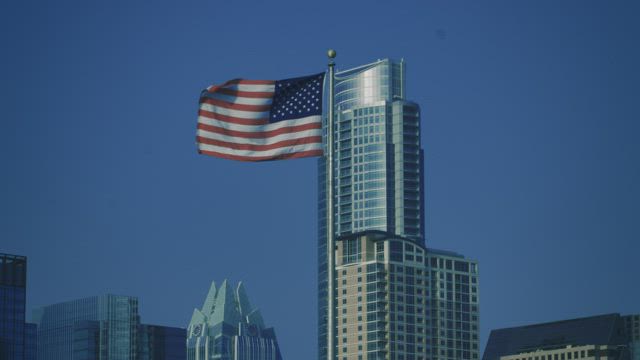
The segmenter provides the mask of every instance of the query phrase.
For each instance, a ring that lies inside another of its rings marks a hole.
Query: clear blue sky
[[[492,328],[611,312],[640,313],[640,109],[639,1],[430,1],[361,2],[349,1],[157,1],[149,2],[121,1],[4,1],[0,6],[1,74],[0,99],[0,250],[29,256],[29,308],[105,292],[139,296],[143,322],[186,327],[194,307],[202,304],[211,280],[244,280],[251,300],[261,308],[267,323],[276,327],[283,352],[288,359],[314,358],[316,351],[316,171],[314,159],[251,164],[198,156],[194,144],[198,94],[207,85],[236,77],[275,79],[315,73],[325,69],[327,47],[338,50],[337,65],[342,69],[387,57],[406,59],[408,70],[407,97],[422,105],[423,141],[426,153],[427,245],[459,252],[480,261],[482,348]]]

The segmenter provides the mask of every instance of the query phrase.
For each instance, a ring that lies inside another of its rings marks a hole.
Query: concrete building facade
[[[410,239],[378,231],[367,231],[338,238],[336,251],[337,269],[337,360],[383,359],[406,360],[459,359],[478,359],[479,312],[478,273],[477,263],[457,254],[424,248]]]

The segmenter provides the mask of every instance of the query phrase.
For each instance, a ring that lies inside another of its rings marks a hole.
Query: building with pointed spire
[[[187,360],[281,360],[281,356],[277,342],[274,329],[266,327],[261,314],[259,310],[251,305],[244,286],[241,282],[234,288],[225,279],[219,287],[213,282],[201,309],[195,309],[187,330]]]

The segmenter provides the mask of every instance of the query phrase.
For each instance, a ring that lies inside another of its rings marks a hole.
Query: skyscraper
[[[202,308],[194,310],[187,332],[187,360],[210,360],[214,359],[227,360],[282,360],[273,328],[266,328],[260,311],[251,305],[243,285],[240,282],[234,290],[225,279],[219,289],[214,282],[211,286]]]
[[[107,294],[42,307],[34,311],[34,319],[38,325],[37,330],[37,354],[39,360],[184,360],[186,355],[185,340],[185,329],[141,324],[138,309],[138,299],[134,297]]]
[[[626,330],[630,340],[629,345],[631,351],[631,355],[633,360],[640,360],[640,314],[633,315],[629,315],[623,316],[626,326]]]
[[[27,257],[7,254],[0,254],[0,359],[15,360],[23,360],[25,353],[25,314],[27,270]]]
[[[186,359],[186,329],[154,325],[148,325],[142,324],[138,327],[137,338],[137,360],[182,360]]]
[[[338,360],[387,359],[479,359],[479,279],[477,262],[452,252],[425,248],[424,173],[424,157],[420,137],[420,107],[405,98],[405,63],[384,59],[373,63],[337,73],[335,82],[333,192],[334,225],[336,240],[335,347],[334,352]],[[327,357],[327,301],[326,158],[320,158],[318,165],[319,173],[318,320],[318,356],[323,360]]]
[[[336,73],[335,93],[334,160],[334,228],[338,237],[366,230],[378,230],[402,236],[419,244],[424,242],[424,163],[420,140],[420,110],[417,104],[405,100],[405,63],[385,59],[366,65]],[[326,157],[318,161],[319,176],[318,203],[319,220],[318,225],[318,343],[320,360],[326,358],[327,270],[326,227]]]
[[[32,323],[25,323],[25,351],[24,360],[37,360],[37,325]]]
[[[426,248],[410,239],[387,233],[369,230],[361,233],[351,234],[338,238],[336,255],[337,291],[337,331],[336,352],[338,360],[383,359],[423,360],[430,359],[479,359],[478,340],[478,274],[477,263],[458,254]]]
[[[92,359],[108,360],[112,359],[125,360],[135,360],[136,352],[136,334],[139,323],[138,306],[138,299],[130,296],[105,295],[81,299],[47,306],[34,311],[34,319],[38,326],[38,360],[47,360]]]

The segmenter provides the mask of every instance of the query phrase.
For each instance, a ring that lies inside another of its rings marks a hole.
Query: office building
[[[27,268],[27,257],[7,254],[0,254],[0,359],[15,360],[23,360],[25,355],[25,320],[26,298]]]
[[[536,359],[541,360],[563,360],[609,360],[626,359],[626,357],[621,357],[620,349],[614,346],[606,345],[581,345],[575,346],[567,345],[569,346],[559,348],[543,350],[527,351],[519,354],[502,356],[499,358],[502,360],[532,360]]]
[[[137,298],[129,296],[102,295],[42,307],[34,311],[34,319],[37,325],[37,355],[39,360],[184,360],[186,353],[185,345],[186,335],[184,329],[140,324]]]
[[[143,324],[138,327],[137,338],[138,355],[136,360],[182,360],[186,359],[186,329],[154,325],[147,325]]]
[[[25,351],[24,360],[37,360],[37,325],[32,323],[25,323]]]
[[[103,360],[111,359],[126,360],[134,360],[136,352],[136,334],[139,323],[138,306],[138,299],[130,296],[105,295],[81,299],[47,306],[34,311],[34,320],[38,326],[38,360],[98,359]]]
[[[425,248],[424,173],[424,157],[420,137],[420,109],[417,104],[406,100],[405,81],[406,63],[386,59],[337,73],[335,85],[334,152],[334,227],[337,238],[336,273],[336,304],[335,353],[337,359],[478,359],[479,296],[477,263],[455,253]],[[318,164],[319,174],[318,273],[318,358],[326,359],[327,321],[326,174],[326,158],[320,158]],[[364,275],[375,282],[342,286],[351,278],[363,281]],[[343,249],[349,255],[343,258]],[[401,294],[408,290],[412,294]]]
[[[625,319],[618,314],[603,315],[502,329],[492,330],[482,360],[564,360],[587,359],[629,360],[631,356],[630,351],[630,338],[625,325]]]
[[[405,63],[385,59],[366,65],[336,73],[335,91],[334,154],[334,227],[337,237],[367,230],[378,230],[398,235],[420,244],[424,242],[424,163],[420,140],[420,110],[417,104],[405,100]],[[326,359],[327,273],[326,224],[326,158],[319,158],[318,221],[318,335],[319,359]]]
[[[209,360],[213,359],[228,360],[282,360],[273,328],[266,328],[260,311],[251,305],[243,285],[239,283],[235,289],[225,280],[219,288],[213,282],[201,309],[194,309],[193,315],[187,330],[187,360]]]
[[[625,322],[625,326],[630,342],[629,346],[630,346],[631,355],[633,360],[640,360],[640,315],[636,314],[632,315],[623,316]]]
[[[340,360],[381,359],[405,360],[448,359],[478,359],[478,321],[478,274],[477,263],[458,254],[425,248],[411,239],[379,231],[371,230],[337,238],[336,264],[337,282],[337,323],[336,358]]]

